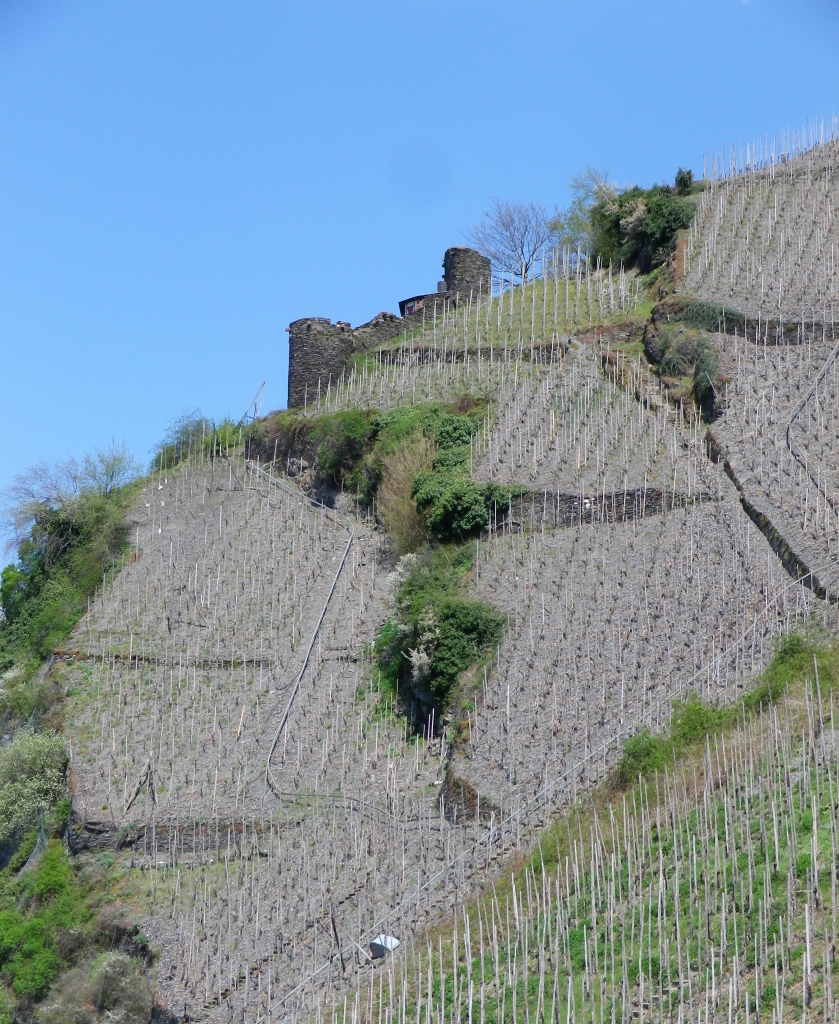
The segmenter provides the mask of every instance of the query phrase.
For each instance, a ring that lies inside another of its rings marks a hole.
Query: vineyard
[[[799,323],[806,319],[833,323],[832,308],[837,299],[836,251],[839,240],[836,217],[839,189],[836,164],[839,146],[834,138],[795,157],[760,161],[743,173],[716,181],[701,194],[698,214],[684,246],[684,290],[751,317]]]
[[[474,398],[481,420],[468,439],[467,478],[510,495],[461,546],[460,598],[489,605],[504,618],[503,637],[459,681],[448,704],[420,721],[405,714],[405,695],[382,686],[376,646],[406,574],[371,503],[336,488],[322,505],[312,479],[264,449],[202,447],[151,477],[129,513],[130,537],[124,555],[57,656],[71,738],[72,849],[117,850],[142,902],[143,930],[157,950],[158,998],[180,1019],[217,1021],[386,1020],[629,1020],[634,1017],[782,1021],[786,1007],[832,1002],[831,953],[836,929],[834,697],[813,678],[797,700],[768,706],[707,747],[692,768],[670,767],[591,819],[560,858],[542,845],[558,815],[578,811],[580,795],[608,785],[628,737],[668,730],[674,700],[693,695],[709,706],[735,706],[772,658],[781,637],[802,630],[835,630],[839,589],[839,367],[832,330],[834,142],[793,159],[709,184],[685,242],[682,293],[712,306],[796,323],[795,338],[779,329],[773,343],[722,323],[707,335],[720,361],[711,423],[691,401],[674,398],[642,350],[656,313],[638,275],[555,252],[540,279],[442,313],[413,334],[368,350],[300,412],[306,418]],[[371,959],[370,940],[383,932],[401,943],[384,961]],[[517,876],[508,866],[538,847]]]

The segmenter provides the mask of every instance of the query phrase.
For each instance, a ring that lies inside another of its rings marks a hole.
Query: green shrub
[[[58,972],[62,962],[59,953],[63,934],[79,927],[87,919],[80,889],[60,842],[51,842],[37,866],[25,883],[24,894],[32,899],[32,909],[28,911],[11,906],[0,911],[0,968],[7,977],[12,989],[18,997],[42,997]]]
[[[484,402],[470,395],[460,397],[450,404],[428,403],[382,411],[360,410],[324,414],[318,417],[302,417],[296,412],[286,411],[255,427],[249,440],[251,458],[278,459],[281,463],[305,453],[308,459],[314,457],[316,471],[326,484],[351,490],[368,503],[376,497],[388,466],[392,471],[400,461],[411,462],[403,457],[408,446],[422,438],[424,464],[428,447],[429,468],[451,473],[464,472],[468,467],[470,440],[478,430],[483,416]],[[400,479],[396,504],[402,505],[406,488]]]
[[[67,758],[64,739],[52,733],[34,734],[25,730],[19,730],[9,745],[0,749],[0,842],[5,842],[37,822],[39,808],[49,810],[62,796]]]
[[[627,266],[635,266],[645,273],[664,262],[675,247],[678,232],[691,224],[695,211],[695,201],[665,185],[659,185],[646,190],[636,187],[618,191],[610,189],[601,190],[590,211],[594,252],[604,261],[622,262]]]
[[[376,689],[387,696],[394,696],[398,689],[403,654],[400,643],[403,631],[393,619],[388,619],[377,631],[372,647],[373,658],[377,666],[376,675],[374,681]]]
[[[781,636],[776,642],[776,648],[772,660],[761,675],[759,684],[744,699],[745,706],[750,709],[775,703],[782,697],[790,683],[800,680],[813,673],[813,663],[814,647],[801,634],[791,633]]]
[[[676,324],[661,324],[656,335],[647,338],[645,345],[648,358],[658,362],[662,374],[669,377],[678,378],[689,376],[691,380],[691,392],[697,405],[703,407],[710,404],[720,383],[719,364],[717,353],[708,338],[698,333],[696,329]]]
[[[476,484],[467,477],[447,472],[422,472],[416,477],[412,490],[412,496],[425,521],[429,534],[440,542],[459,542],[484,530],[496,508],[506,511],[512,496],[521,492],[519,488],[502,487],[493,483]]]
[[[132,494],[132,484],[109,490],[88,489],[50,501],[30,502],[27,510],[29,517],[28,533],[19,544],[17,561],[3,569],[0,594],[3,616],[0,620],[0,670],[15,664],[46,658],[68,634],[86,607],[88,597],[102,581],[106,571],[128,542],[128,528],[122,508]]]
[[[690,694],[683,700],[674,702],[670,727],[670,736],[677,749],[681,749],[717,731],[725,722],[730,715],[725,711],[705,704],[694,694]]]
[[[35,849],[39,836],[39,827],[34,827],[23,833],[18,843],[17,848],[6,866],[6,870],[10,876],[15,876],[26,863],[28,859]]]
[[[317,462],[320,472],[335,486],[342,486],[347,483],[368,448],[375,430],[370,413],[359,410],[351,410],[319,417],[311,435],[317,446]]]
[[[640,776],[645,777],[669,764],[673,753],[673,745],[664,738],[650,734],[648,730],[644,730],[624,741],[622,755],[615,770],[614,777],[618,786],[625,788],[635,784]]]
[[[717,353],[706,339],[701,339],[694,349],[692,371],[692,394],[697,405],[702,406],[711,401],[715,392],[715,383],[719,383],[719,365]]]
[[[480,660],[501,638],[506,618],[483,602],[465,599],[461,596],[460,584],[472,568],[472,551],[469,545],[459,548],[441,547],[426,553],[424,557],[410,556],[399,565],[408,568],[396,595],[397,616],[380,629],[373,647],[376,664],[374,682],[387,692],[405,692],[420,684],[430,693],[433,704],[440,710],[449,702],[459,675]]]
[[[151,1009],[151,993],[148,981],[137,961],[122,953],[109,952],[101,956],[96,963],[91,974],[91,988],[94,1004],[99,1011],[110,1011],[121,1020],[148,1020]]]
[[[212,442],[220,439],[214,436],[217,427],[196,408],[182,415],[172,422],[165,436],[153,449],[150,467],[151,472],[172,468],[190,455],[208,447],[212,449]]]
[[[475,662],[482,652],[496,644],[502,635],[504,618],[481,602],[448,598],[441,601],[436,609],[437,642],[431,655],[429,677],[431,692],[436,704],[441,707],[446,703],[459,674]]]
[[[54,809],[54,815],[56,823],[60,826],[67,824],[70,820],[71,804],[70,800],[65,797],[58,801]]]
[[[824,692],[839,687],[839,645],[820,643],[817,635],[811,636],[789,633],[777,638],[775,652],[771,661],[759,678],[759,683],[733,707],[719,708],[705,704],[693,692],[673,704],[670,726],[666,734],[653,736],[645,729],[624,742],[622,755],[612,775],[612,784],[618,788],[626,788],[634,784],[640,776],[648,776],[706,737],[726,727],[742,714],[778,701],[792,683],[800,683],[808,678],[813,679],[817,665],[820,688]],[[811,812],[804,810],[800,821],[809,823],[803,832],[812,827]]]
[[[677,195],[682,196],[689,195],[693,188],[693,173],[691,169],[678,168],[675,178],[675,191]]]
[[[686,300],[680,303],[678,314],[681,321],[695,328],[713,333],[720,331],[724,324],[727,331],[733,332],[735,327],[743,331],[746,322],[745,316],[741,313],[712,304],[696,300]]]

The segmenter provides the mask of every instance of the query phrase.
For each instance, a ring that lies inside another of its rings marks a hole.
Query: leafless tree
[[[555,235],[557,245],[573,250],[578,248],[585,253],[591,251],[593,242],[590,215],[593,206],[607,196],[615,193],[617,187],[609,181],[609,170],[593,168],[588,165],[584,171],[573,175],[568,184],[573,198],[571,204],[565,209],[557,212],[549,225]]]
[[[106,449],[96,449],[92,455],[85,454],[82,464],[82,486],[100,493],[107,493],[121,486],[137,475],[141,468],[128,450],[125,442],[117,443],[113,440]]]
[[[42,461],[16,476],[11,484],[0,493],[0,521],[10,536],[6,546],[9,550],[18,546],[23,539],[28,536],[37,516],[45,511],[68,507],[83,492],[107,493],[127,482],[138,473],[139,467],[123,442],[118,444],[113,441],[108,447],[85,455],[81,461],[71,457],[63,462],[52,465]]]
[[[78,495],[81,488],[82,470],[77,460],[72,458],[62,463],[51,465],[42,461],[32,466],[24,473],[17,475],[9,486],[4,489],[0,498],[0,515],[10,537],[5,547],[9,550],[16,548],[28,534],[39,511],[45,508],[56,508],[64,505]]]
[[[587,166],[584,171],[572,175],[570,182],[571,192],[575,199],[579,198],[586,206],[591,206],[607,193],[616,192],[616,185],[610,181],[608,169],[600,169]]]
[[[545,208],[538,204],[512,201],[502,201],[495,199],[489,210],[485,211],[480,222],[465,233],[465,237],[484,255],[490,258],[495,269],[514,275],[523,282],[527,281],[551,243],[553,237]]]

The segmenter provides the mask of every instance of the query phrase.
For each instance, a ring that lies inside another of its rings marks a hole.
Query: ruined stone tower
[[[289,324],[289,355],[288,408],[301,407],[312,402],[340,381],[352,354],[391,339],[422,325],[446,305],[477,300],[491,294],[491,268],[489,259],[467,247],[452,247],[446,250],[443,261],[443,277],[435,292],[418,295],[399,302],[400,316],[384,312],[353,330],[348,322],[339,321],[334,324],[328,319],[317,317],[299,319]]]
[[[444,277],[448,293],[457,301],[469,300],[470,296],[475,300],[480,295],[485,296],[489,294],[491,289],[490,278],[491,265],[489,259],[472,249],[464,247],[452,247],[447,249],[443,259]]]
[[[318,381],[325,391],[334,376],[336,383],[353,350],[353,335],[348,323],[339,322],[335,324],[324,318],[303,318],[293,322],[288,326],[289,345],[288,407],[300,407],[317,399]]]

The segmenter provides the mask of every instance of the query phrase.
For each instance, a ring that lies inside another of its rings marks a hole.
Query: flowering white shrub
[[[11,744],[0,749],[0,842],[5,842],[19,830],[36,825],[39,807],[47,809],[55,804],[63,792],[67,756],[63,737],[50,733],[36,734],[22,729],[15,736]]]

